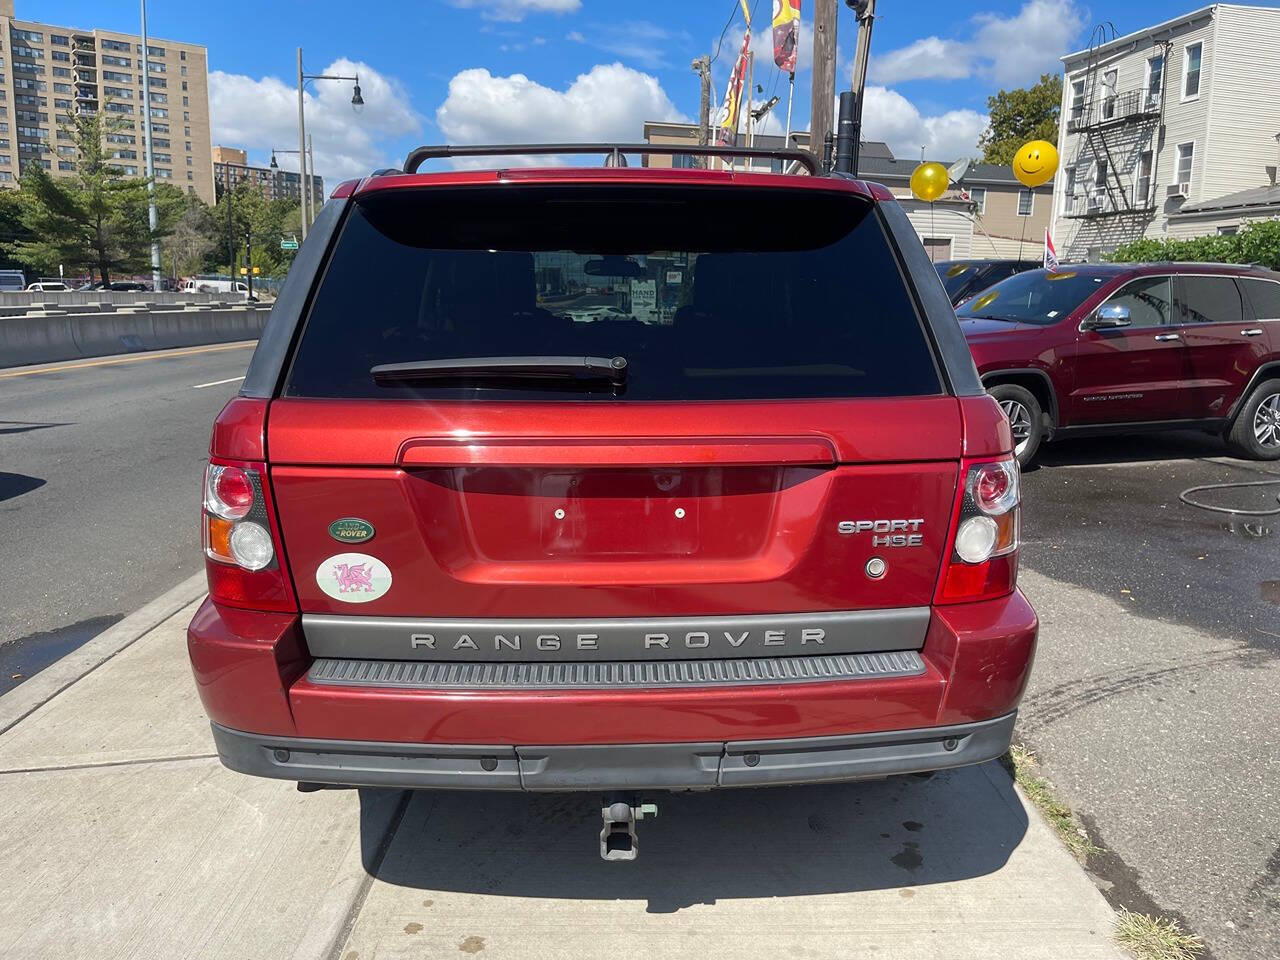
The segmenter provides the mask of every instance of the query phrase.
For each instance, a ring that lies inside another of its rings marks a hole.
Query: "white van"
[[[247,295],[249,291],[246,283],[239,281],[212,279],[193,278],[184,281],[181,287],[181,292],[188,293],[200,292],[205,293],[233,293]]]

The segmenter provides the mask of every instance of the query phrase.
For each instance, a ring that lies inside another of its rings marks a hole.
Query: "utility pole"
[[[143,92],[143,130],[146,166],[148,201],[148,213],[151,236],[151,257],[153,292],[160,292],[163,284],[160,247],[158,236],[158,215],[155,200],[155,173],[151,118],[148,40],[146,21],[146,0],[141,0],[141,41],[143,52],[141,60]]]
[[[853,102],[850,120],[852,137],[850,171],[853,175],[857,176],[861,137],[861,123],[865,96],[866,78],[872,33],[875,16],[875,0],[846,0],[847,4],[854,10],[858,25],[858,30],[852,75],[852,84]]]
[[[230,162],[225,162],[224,166],[226,173],[226,184],[224,193],[227,205],[228,254],[229,258],[229,276],[234,290],[235,262],[236,243],[234,235],[232,201],[232,174]]]
[[[821,158],[825,149],[826,137],[832,133],[835,92],[836,51],[837,0],[815,0],[813,27],[813,63],[811,101],[810,148]]]
[[[315,170],[312,136],[309,132],[307,136],[308,160],[308,168],[310,172],[308,175],[308,181],[310,201],[310,220],[314,224],[317,203],[316,196],[314,176],[314,168]],[[322,206],[324,201],[323,195],[320,199],[320,205]]]
[[[699,75],[700,81],[700,96],[698,142],[698,146],[707,146],[709,139],[711,87],[711,60],[707,54],[692,60],[691,69]],[[707,157],[700,157],[695,159],[699,167],[709,166]]]
[[[301,213],[301,232],[302,240],[306,240],[308,229],[307,201],[308,177],[307,173],[304,104],[304,80],[302,47],[297,47],[299,152],[302,196]]]
[[[252,260],[251,229],[246,229],[246,274],[248,290],[248,300],[253,301],[253,271]]]

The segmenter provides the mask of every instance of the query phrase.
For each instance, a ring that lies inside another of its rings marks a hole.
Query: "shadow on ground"
[[[1068,439],[1043,444],[1028,471],[1063,466],[1101,465],[1184,459],[1213,458],[1231,458],[1237,456],[1219,436],[1199,431],[1171,431],[1140,434]],[[1266,465],[1258,463],[1251,466],[1262,467]]]
[[[649,913],[667,913],[724,899],[800,896],[936,884],[986,875],[1001,868],[1027,832],[1026,814],[1004,770],[992,764],[939,773],[849,784],[654,795],[661,815],[639,824],[639,860],[628,863],[607,863],[598,858],[600,815],[597,795],[418,792],[407,795],[403,818],[386,844],[388,791],[361,790],[362,843],[366,870],[384,883],[425,890],[470,892],[501,896],[598,900],[647,900]]]

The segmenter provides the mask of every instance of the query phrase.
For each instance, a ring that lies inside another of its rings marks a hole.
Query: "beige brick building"
[[[249,165],[246,150],[215,145],[212,149],[214,176],[217,190],[224,190],[229,186],[233,189],[242,183],[252,183],[268,200],[287,199],[301,202],[301,189],[302,179],[300,173],[287,171],[277,168]],[[324,194],[323,179],[319,176],[311,176],[311,195],[323,203]]]
[[[15,18],[14,0],[0,0],[0,186],[15,186],[25,166],[38,162],[55,175],[70,173],[75,152],[68,132],[58,128],[67,115],[100,111],[116,120],[120,128],[108,135],[109,153],[127,173],[145,177],[142,70],[144,59],[139,36],[103,30],[63,27]],[[211,203],[215,200],[209,112],[207,51],[204,46],[150,37],[146,56],[150,77],[150,105],[157,182],[168,182]]]

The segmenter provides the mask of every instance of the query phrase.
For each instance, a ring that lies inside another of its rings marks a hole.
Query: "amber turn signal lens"
[[[235,563],[236,561],[231,551],[230,538],[234,525],[232,521],[220,518],[206,513],[205,518],[204,544],[206,553],[210,558],[226,563]]]

